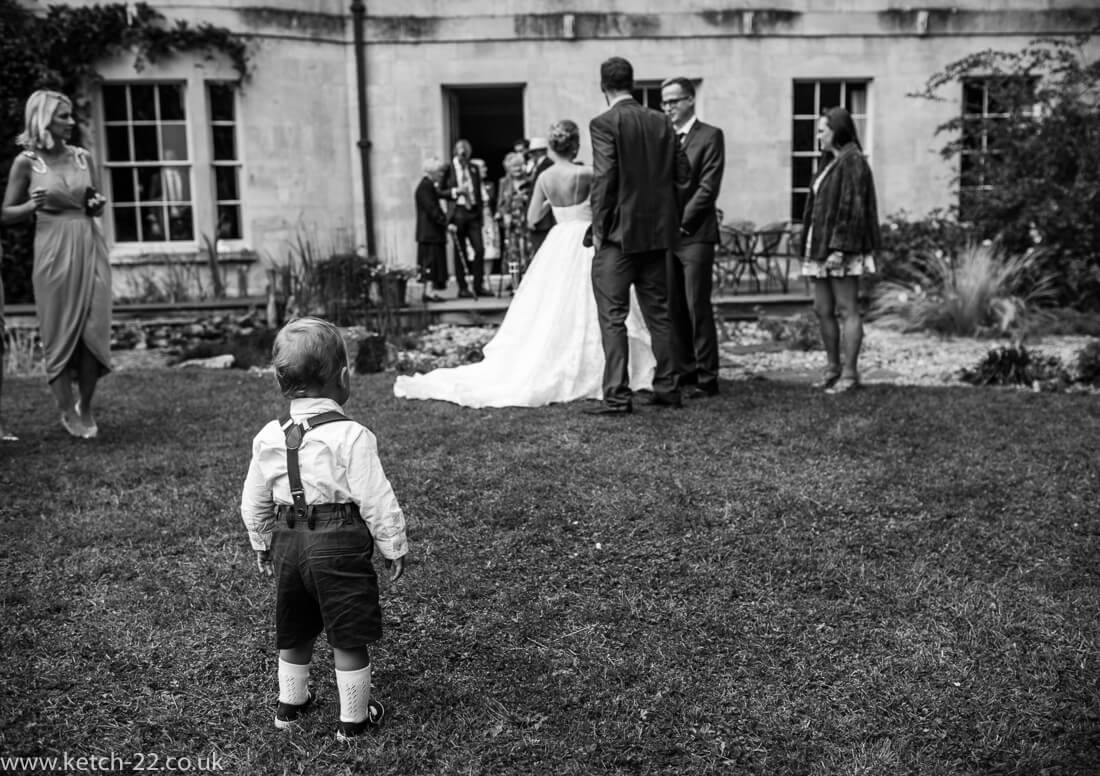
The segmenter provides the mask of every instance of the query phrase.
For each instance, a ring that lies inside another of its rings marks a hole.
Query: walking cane
[[[460,283],[460,288],[465,286],[466,275],[470,273],[467,254],[463,238],[455,231],[449,230],[453,243],[456,257],[460,259],[462,270],[462,283]],[[472,298],[476,301],[478,295],[474,294]]]

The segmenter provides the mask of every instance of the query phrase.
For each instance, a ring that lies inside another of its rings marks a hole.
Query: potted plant
[[[399,334],[401,330],[401,308],[407,306],[407,284],[413,273],[409,269],[388,265],[377,259],[366,259],[362,276],[362,293],[369,333],[360,343],[356,361],[356,370],[361,373],[383,371],[386,365],[388,339]]]

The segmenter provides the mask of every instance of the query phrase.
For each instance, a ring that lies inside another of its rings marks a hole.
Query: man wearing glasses
[[[717,395],[719,358],[717,332],[711,300],[713,267],[719,235],[716,203],[724,170],[724,138],[722,130],[699,121],[695,114],[695,87],[690,79],[675,76],[664,81],[661,88],[662,108],[673,124],[679,144],[687,155],[691,170],[689,181],[681,189],[680,201],[684,203],[678,242],[668,253],[668,292],[674,357],[680,386],[686,398],[699,398]]]

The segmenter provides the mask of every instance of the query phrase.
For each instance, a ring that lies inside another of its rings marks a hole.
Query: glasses
[[[662,100],[660,105],[665,108],[674,106],[686,100],[691,98],[688,96],[684,96],[680,97],[667,100]]]

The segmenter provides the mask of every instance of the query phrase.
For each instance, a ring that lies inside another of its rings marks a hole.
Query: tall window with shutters
[[[818,120],[825,110],[837,106],[845,107],[852,116],[865,155],[870,156],[868,96],[870,82],[866,80],[836,80],[795,80],[793,86],[790,217],[794,221],[801,220],[812,181],[820,166],[821,153],[816,138]]]

